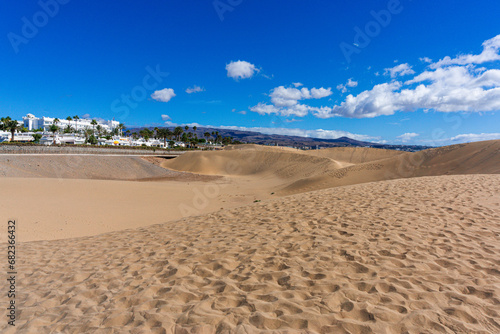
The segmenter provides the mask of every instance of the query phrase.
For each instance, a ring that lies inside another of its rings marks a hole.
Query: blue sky
[[[326,138],[334,138],[345,135],[356,139],[401,144],[441,145],[469,141],[500,138],[500,26],[498,1],[398,1],[310,1],[296,0],[278,1],[216,0],[85,2],[73,0],[42,0],[38,2],[2,2],[0,26],[0,115],[19,119],[27,113],[63,118],[76,115],[108,119],[115,118],[128,126],[188,124],[255,130],[266,133],[292,134]]]

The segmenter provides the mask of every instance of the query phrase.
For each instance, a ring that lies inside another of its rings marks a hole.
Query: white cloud
[[[319,118],[343,117],[356,118],[370,118],[385,115],[391,115],[399,111],[410,112],[418,110],[444,112],[491,112],[500,111],[500,69],[477,68],[473,63],[498,60],[500,56],[495,53],[500,47],[500,35],[483,43],[484,50],[482,54],[477,56],[470,55],[462,56],[453,59],[449,58],[448,64],[458,64],[451,66],[429,68],[423,72],[404,82],[396,80],[375,85],[372,89],[364,91],[355,96],[350,94],[339,105],[316,107],[302,104],[298,101],[331,95],[331,89],[286,88],[282,86],[274,88],[270,94],[272,104],[261,103],[249,109],[260,114],[275,114],[285,116],[292,115],[302,117],[310,113]],[[385,74],[390,74],[392,80],[399,76],[416,74],[409,64],[405,63],[385,70]],[[338,85],[337,89],[344,91],[349,85],[354,86],[357,82],[350,80],[344,85]],[[444,60],[436,63],[444,64]],[[424,57],[425,61],[431,60]]]
[[[173,89],[169,88],[165,88],[165,89],[155,91],[151,96],[153,99],[162,102],[169,102],[172,98],[176,96]]]
[[[320,87],[322,88],[313,88],[310,90],[311,96],[311,98],[315,99],[319,99],[332,95],[332,93],[331,88],[326,88]]]
[[[396,78],[398,76],[410,75],[415,73],[410,65],[406,63],[395,66],[396,67],[391,68],[388,68],[384,69],[384,75],[390,74],[391,79],[392,78]]]
[[[250,78],[256,73],[260,71],[256,66],[248,62],[239,60],[240,61],[233,61],[226,65],[227,76],[234,79],[234,80]]]
[[[426,109],[441,112],[458,112],[462,111],[473,112],[500,111],[500,69],[477,69],[472,66],[452,66],[431,71],[426,71],[403,83],[398,81],[376,85],[370,90],[364,91],[357,96],[349,95],[341,104],[330,107],[323,107],[314,114],[320,118],[326,118],[339,116],[357,118],[375,117],[383,115],[391,115],[398,111],[410,112],[420,109]],[[418,84],[415,88],[411,88],[407,85]]]
[[[271,105],[260,103],[259,103],[255,106],[250,108],[250,110],[257,113],[261,115],[270,114],[278,114],[280,110],[280,108],[273,106],[275,105]]]
[[[299,82],[295,82],[297,83],[292,83],[296,89],[297,88],[303,86],[303,84]]]
[[[347,92],[348,91],[348,87],[357,87],[358,83],[357,81],[352,80],[352,78],[349,78],[347,82],[344,84],[340,84],[335,87],[343,93]]]
[[[332,95],[331,88],[313,88],[310,90],[304,87],[300,89],[294,88],[285,88],[284,86],[280,86],[273,89],[270,94],[271,101],[275,106],[282,107],[290,107],[298,104],[298,100],[311,99],[320,99],[327,96]]]
[[[400,83],[396,82],[391,83],[385,83],[374,86],[372,90],[364,91],[356,96],[349,94],[341,104],[331,107],[323,107],[316,110],[315,116],[321,118],[327,118],[339,116],[355,118],[369,118],[384,115],[390,115],[394,113],[397,107],[393,105],[393,102],[391,98],[394,93],[394,91],[400,87]]]
[[[302,104],[298,104],[287,107],[278,107],[274,105],[260,103],[255,106],[250,108],[250,111],[255,112],[262,115],[270,114],[274,114],[283,116],[287,117],[288,116],[294,116],[303,117],[307,115],[312,107]]]
[[[247,112],[243,110],[241,111],[237,111],[237,109],[232,109],[232,112],[235,112],[239,114],[246,115],[247,113]]]
[[[449,139],[450,142],[455,143],[461,143],[472,142],[490,140],[495,140],[500,139],[500,133],[483,133],[479,134],[461,134],[453,137]]]
[[[276,114],[286,116],[294,115],[300,117],[306,116],[313,107],[298,103],[299,100],[312,99],[320,99],[331,95],[332,93],[331,88],[313,88],[309,90],[308,88],[304,87],[300,89],[289,87],[280,86],[271,90],[270,96],[272,104],[259,103],[255,106],[250,108],[251,111],[256,112],[262,115],[267,114]]]
[[[193,87],[189,87],[186,89],[186,93],[190,94],[200,92],[202,92],[206,90],[202,87],[195,85]]]
[[[165,125],[168,127],[174,127],[179,126],[179,124],[169,121],[165,121]]]
[[[447,56],[437,62],[430,65],[430,67],[434,69],[445,66],[452,65],[482,64],[482,63],[500,60],[500,56],[499,52],[500,48],[500,35],[498,35],[493,38],[485,41],[482,45],[484,50],[480,54],[476,55],[470,54],[460,55],[454,58]]]
[[[171,117],[167,115],[163,114],[165,115],[161,115],[162,120],[165,121],[171,120]]]
[[[405,133],[397,137],[400,141],[401,139],[401,142],[405,143],[420,135],[417,133]]]
[[[108,121],[108,120],[105,119],[100,117],[90,117],[92,116],[88,113],[78,116],[82,119],[96,120],[98,122],[104,123]]]
[[[432,63],[432,59],[428,57],[422,57],[418,59],[421,61],[427,63]]]
[[[500,133],[470,133],[466,134],[460,134],[453,137],[446,138],[430,139],[423,139],[419,141],[423,143],[428,143],[429,145],[436,146],[449,145],[465,143],[481,141],[492,140],[500,140]]]

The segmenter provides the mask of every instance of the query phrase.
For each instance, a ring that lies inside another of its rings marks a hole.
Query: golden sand
[[[498,141],[448,147],[414,154],[413,169],[402,169],[395,160],[412,154],[384,152],[382,159],[375,159],[379,153],[364,150],[336,152],[305,152],[245,146],[223,152],[197,152],[167,163],[178,169],[224,176],[220,178],[191,181],[167,181],[133,182],[129,181],[7,178],[0,179],[3,190],[7,185],[16,198],[33,185],[56,184],[56,189],[45,193],[44,205],[56,200],[65,210],[61,216],[42,205],[36,206],[39,214],[47,219],[45,227],[57,231],[51,236],[39,231],[18,245],[17,325],[15,329],[1,322],[0,331],[7,333],[415,333],[500,333],[500,186]],[[183,218],[177,210],[184,204],[193,203],[193,189],[203,190],[207,186],[220,190],[202,210]],[[13,201],[1,204],[2,212],[24,212],[27,204]],[[361,183],[374,176],[374,182],[335,187],[330,185],[354,180],[358,175]],[[87,212],[66,200],[72,190]],[[132,194],[144,200],[135,203],[125,200]],[[381,169],[367,169],[366,164],[382,165]],[[104,228],[99,218],[105,217],[110,225]],[[6,296],[6,285],[0,285],[0,295]],[[0,318],[6,319],[7,310],[1,307]],[[19,240],[30,233],[19,229]],[[381,170],[391,176],[380,181]],[[29,218],[20,222],[31,229]],[[391,180],[399,169],[401,179]],[[104,199],[114,193],[115,197],[103,204]],[[303,189],[297,185],[305,179]],[[412,171],[409,176],[400,171]]]

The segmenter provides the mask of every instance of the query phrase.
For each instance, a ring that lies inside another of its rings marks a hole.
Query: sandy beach
[[[67,172],[56,174],[35,168],[32,162],[6,162],[0,156],[1,186],[9,194],[1,203],[1,219],[18,218],[18,319],[15,329],[1,322],[0,331],[7,333],[406,333],[500,333],[500,166],[500,140],[432,149],[416,153],[358,148],[337,148],[310,152],[246,145],[217,152],[193,152],[168,161],[135,160],[131,164],[119,164],[125,178],[104,169],[105,177],[96,176],[96,162],[89,161],[84,173]],[[112,169],[116,161],[102,162]],[[7,311],[3,306],[0,316],[6,319]],[[0,293],[6,295],[4,284]]]

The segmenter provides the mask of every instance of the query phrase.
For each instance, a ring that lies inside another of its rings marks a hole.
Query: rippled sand
[[[60,240],[28,242],[19,245],[18,284],[18,332],[23,333],[227,333],[291,332],[330,333],[500,333],[500,175],[459,175],[414,178],[360,184],[305,193],[152,226],[113,232],[96,236]],[[16,332],[2,321],[0,331],[7,333]],[[1,307],[0,318],[6,319],[6,309]],[[0,293],[5,296],[6,291],[3,283]]]

